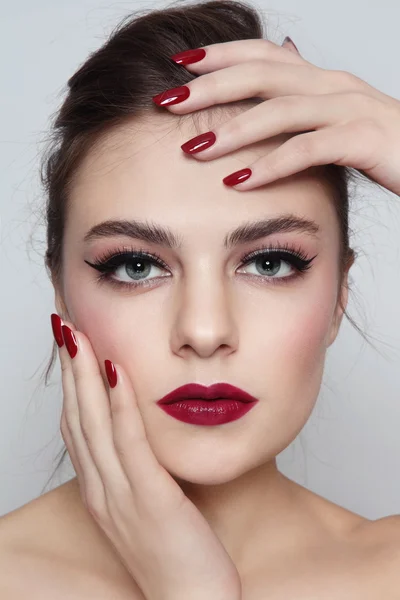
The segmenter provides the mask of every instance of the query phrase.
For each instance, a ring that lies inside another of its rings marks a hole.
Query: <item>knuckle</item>
[[[124,402],[118,397],[117,393],[110,403],[110,408],[111,414],[117,417],[118,416],[124,416],[126,412],[126,406]]]
[[[261,59],[255,59],[248,63],[248,69],[250,72],[252,78],[256,81],[261,81],[261,82],[265,79],[266,71],[266,63],[265,59],[259,58]]]
[[[290,146],[292,151],[295,155],[299,155],[307,157],[311,157],[314,155],[316,148],[316,140],[314,136],[310,134],[303,134],[293,138],[287,142]]]
[[[353,128],[354,134],[357,140],[363,144],[370,146],[372,141],[375,140],[375,144],[380,135],[384,134],[384,131],[378,120],[371,117],[366,117],[353,122]]]
[[[65,373],[69,371],[69,365],[67,361],[68,360],[64,360],[60,355],[60,365],[62,373]]]
[[[238,116],[231,119],[223,125],[224,133],[228,139],[229,138],[241,140],[245,132],[246,121],[242,118],[242,114]]]
[[[211,101],[215,100],[218,94],[219,87],[221,83],[221,79],[219,75],[218,77],[218,72],[210,72],[212,73],[207,73],[206,85],[207,89],[207,97],[212,100]]]
[[[347,94],[347,100],[353,105],[354,109],[358,111],[363,110],[370,111],[372,107],[376,102],[376,101],[366,94],[360,91],[353,90]]]
[[[304,102],[304,96],[295,94],[291,95],[283,96],[280,97],[269,99],[269,105],[271,106],[271,110],[278,110],[287,111],[294,110],[298,107],[301,102]]]
[[[341,83],[342,84],[346,86],[350,85],[354,85],[358,80],[358,79],[353,73],[343,70],[333,70],[331,72],[334,77],[339,84]]]
[[[273,47],[277,47],[276,46],[272,41],[265,38],[260,38],[255,42],[259,45],[260,51],[264,53],[266,57],[270,57],[270,51]]]
[[[93,375],[90,371],[90,373],[85,369],[79,369],[79,368],[75,370],[74,375],[75,383],[78,384],[85,385],[85,383],[90,384],[93,379]]]
[[[133,495],[131,486],[127,480],[127,479],[123,477],[118,479],[118,489],[117,493],[108,491],[109,490],[105,489],[105,499],[107,510],[107,514],[115,518],[116,515],[122,515],[126,511],[126,507],[132,506]]]
[[[73,431],[76,423],[79,423],[79,415],[78,411],[70,408],[68,410],[64,409],[61,423],[65,422],[64,428],[67,433]]]
[[[131,453],[131,449],[129,452],[125,444],[120,441],[115,440],[115,447],[118,455],[120,459],[124,462],[126,461]]]
[[[85,504],[88,511],[93,517],[97,521],[101,522],[105,520],[106,512],[104,507],[104,503],[99,499],[98,491],[89,486],[85,491]]]

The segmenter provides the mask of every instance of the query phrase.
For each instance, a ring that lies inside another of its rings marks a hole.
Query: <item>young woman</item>
[[[54,288],[56,313],[50,317],[62,367],[63,399],[61,431],[77,477],[0,519],[0,598],[195,600],[317,600],[399,598],[400,523],[398,514],[373,522],[326,500],[285,477],[277,469],[276,456],[294,440],[307,421],[319,394],[327,350],[336,339],[347,304],[349,271],[355,259],[348,230],[348,184],[352,168],[395,194],[400,194],[400,103],[347,72],[323,70],[306,61],[289,39],[281,47],[264,38],[261,17],[248,4],[220,0],[151,12],[124,22],[69,80],[69,92],[54,124],[54,141],[44,165],[43,180],[47,191],[48,245],[46,261]]]

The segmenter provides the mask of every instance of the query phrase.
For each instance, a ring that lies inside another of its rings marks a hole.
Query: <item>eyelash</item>
[[[126,264],[132,263],[136,260],[140,260],[148,262],[164,269],[168,270],[168,267],[161,257],[156,253],[149,253],[143,249],[135,250],[130,250],[122,249],[115,251],[110,251],[101,256],[93,264],[85,260],[86,264],[101,272],[100,276],[96,277],[96,281],[100,284],[106,282],[116,288],[130,290],[142,287],[147,287],[153,285],[149,282],[165,277],[155,277],[148,280],[138,281],[134,283],[121,282],[112,278],[112,276],[118,268]],[[287,243],[279,246],[266,245],[252,252],[245,255],[241,258],[240,267],[246,266],[260,257],[282,260],[290,264],[296,271],[295,275],[280,277],[272,277],[260,275],[249,275],[261,279],[265,279],[269,280],[268,284],[271,285],[270,281],[273,281],[272,285],[279,283],[287,283],[296,278],[302,276],[311,268],[311,264],[316,255],[309,259],[301,248],[292,246]]]

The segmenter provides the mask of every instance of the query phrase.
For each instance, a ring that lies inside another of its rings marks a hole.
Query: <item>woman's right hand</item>
[[[149,444],[133,387],[128,376],[121,366],[117,365],[118,382],[113,389],[106,383],[91,345],[87,337],[54,314],[52,318],[53,332],[58,341],[64,399],[61,420],[61,432],[76,472],[81,495],[84,505],[115,548],[123,563],[148,600],[241,600],[241,583],[238,571],[224,547],[203,516],[170,475],[158,462]]]

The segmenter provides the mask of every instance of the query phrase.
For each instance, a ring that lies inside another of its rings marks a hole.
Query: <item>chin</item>
[[[227,459],[220,458],[220,460],[216,459],[215,453],[209,453],[208,460],[199,455],[195,459],[191,456],[184,457],[180,456],[179,459],[169,461],[163,464],[164,467],[178,484],[182,487],[185,483],[201,485],[218,485],[228,483],[238,478],[247,472],[253,469],[255,465],[245,461],[245,457],[242,455],[241,460]]]
[[[177,475],[171,472],[170,474],[177,483],[181,488],[188,484],[198,485],[211,486],[219,485],[228,483],[234,480],[238,475],[231,476],[230,474],[218,472],[210,473],[212,472],[204,473],[195,472],[191,469],[187,474],[183,474]]]

